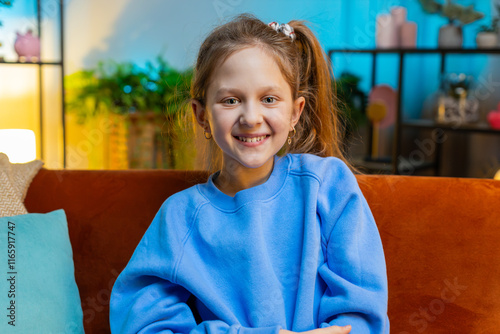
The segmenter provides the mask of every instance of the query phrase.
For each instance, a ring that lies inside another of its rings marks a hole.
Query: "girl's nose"
[[[241,110],[241,114],[239,119],[239,123],[242,125],[249,126],[247,127],[252,127],[263,122],[263,116],[259,107],[259,106],[251,103],[247,103]]]

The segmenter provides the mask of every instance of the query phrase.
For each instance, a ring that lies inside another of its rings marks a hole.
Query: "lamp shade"
[[[35,135],[32,130],[20,129],[0,129],[0,152],[4,153],[8,156],[11,163],[25,163],[36,159],[36,144]]]

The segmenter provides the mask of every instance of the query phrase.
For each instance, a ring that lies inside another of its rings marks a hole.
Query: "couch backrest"
[[[500,328],[500,283],[500,242],[500,182],[491,180],[397,176],[365,176],[358,176],[358,181],[376,219],[385,249],[389,283],[389,313],[392,333],[421,333],[427,330],[433,333],[473,333],[477,329]],[[164,200],[172,194],[206,179],[208,173],[196,171],[63,171],[41,170],[31,184],[25,202],[29,212],[47,212],[61,208],[66,211],[74,256],[76,281],[81,295],[86,334],[109,332],[109,297],[114,280],[127,263],[137,244]]]

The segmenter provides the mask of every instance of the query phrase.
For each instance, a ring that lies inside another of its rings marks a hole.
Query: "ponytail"
[[[301,21],[292,20],[289,24],[294,29],[296,37],[295,43],[299,54],[299,79],[298,96],[305,97],[306,102],[299,122],[296,126],[298,140],[294,140],[286,152],[299,153],[305,152],[323,156],[335,156],[347,163],[341,148],[342,134],[342,123],[339,119],[340,115],[338,110],[335,86],[332,82],[333,74],[331,63],[313,32]]]

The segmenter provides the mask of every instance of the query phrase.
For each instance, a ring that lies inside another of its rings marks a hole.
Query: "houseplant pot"
[[[438,98],[437,113],[435,119],[437,123],[452,124],[456,126],[464,124],[479,122],[479,102],[470,92],[472,88],[472,84],[473,78],[462,73],[449,73],[442,76],[441,91]]]
[[[498,44],[498,37],[497,33],[489,31],[481,31],[483,32],[479,32],[476,36],[476,43],[478,48],[495,48]]]
[[[96,69],[83,71],[68,78],[67,87],[73,87],[73,92],[68,98],[68,110],[77,114],[81,121],[98,115],[113,114],[122,116],[127,125],[124,134],[128,138],[122,139],[127,142],[128,160],[128,168],[144,169],[155,168],[171,169],[180,168],[189,169],[186,159],[184,143],[177,145],[176,138],[181,137],[179,121],[185,114],[189,93],[192,71],[188,70],[181,72],[169,67],[164,60],[158,57],[158,66],[148,63],[145,69],[130,63],[117,64],[112,62],[100,63]],[[183,152],[176,152],[178,146]]]
[[[478,33],[476,37],[476,43],[478,48],[494,48],[500,46],[500,30],[499,28],[500,16],[496,15],[498,16],[493,17],[490,25],[482,25],[479,29]],[[496,6],[496,10],[500,15],[500,2]]]
[[[439,29],[438,44],[440,48],[458,48],[462,47],[463,38],[462,35],[462,26],[480,19],[484,17],[482,13],[474,10],[473,6],[465,6],[453,3],[452,0],[447,0],[442,3],[431,0],[418,0],[424,11],[430,14],[437,14],[448,19],[448,23]]]
[[[462,27],[458,25],[450,23],[444,26],[439,29],[438,42],[438,46],[441,48],[461,48],[463,43],[463,34]]]

